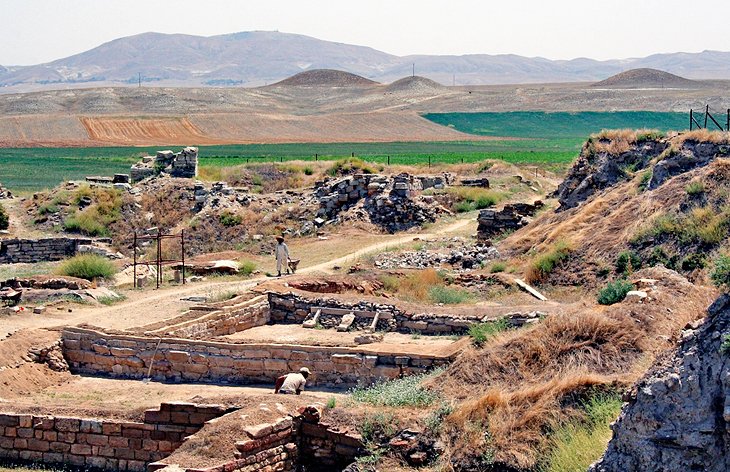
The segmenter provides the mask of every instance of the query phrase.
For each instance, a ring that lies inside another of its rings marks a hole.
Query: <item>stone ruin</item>
[[[1,183],[0,184],[0,200],[5,199],[12,199],[13,197],[12,193],[7,188],[3,187]]]
[[[320,226],[331,220],[339,219],[341,213],[354,208],[361,210],[359,217],[368,217],[370,222],[379,226],[391,233],[404,230],[430,222],[434,222],[437,214],[448,211],[439,205],[432,196],[419,195],[419,192],[430,188],[439,189],[445,188],[453,181],[450,173],[437,176],[414,176],[404,173],[393,177],[375,174],[356,174],[331,182],[317,182],[315,193],[320,205],[314,224]]]
[[[513,231],[527,225],[538,210],[544,206],[543,202],[539,200],[532,204],[522,203],[508,204],[500,211],[492,209],[488,209],[480,211],[478,219],[477,239],[482,241],[507,231]]]
[[[186,178],[196,178],[198,173],[198,147],[187,147],[178,153],[174,153],[170,150],[158,151],[155,156],[144,156],[141,161],[133,165],[130,171],[132,183],[138,182],[146,178],[164,173],[168,174],[173,177]]]

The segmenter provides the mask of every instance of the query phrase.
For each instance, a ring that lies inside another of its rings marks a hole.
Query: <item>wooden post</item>
[[[388,155],[387,158],[387,165],[390,165],[390,155]]]
[[[730,131],[730,108],[728,108],[727,111],[727,116],[726,129],[729,133]]]
[[[157,288],[159,289],[161,277],[162,276],[161,265],[161,232],[159,228],[158,227],[157,242]]]
[[[693,115],[693,111],[694,110],[690,109],[690,125],[689,130],[692,131],[693,129],[693,122],[694,120]]]
[[[704,127],[706,130],[707,126],[709,111],[709,105],[710,104],[706,105],[705,117],[704,122]]]
[[[182,280],[183,286],[185,283],[185,257],[184,236],[184,230],[185,229],[181,230],[181,248],[182,270]]]
[[[319,154],[315,153],[315,161],[318,161],[318,155]]]
[[[133,275],[134,279],[133,286],[134,288],[138,288],[137,285],[137,258],[136,254],[137,246],[137,239],[136,230],[134,231],[133,244]]]
[[[428,166],[430,169],[431,165],[431,157],[429,154],[428,159]]]

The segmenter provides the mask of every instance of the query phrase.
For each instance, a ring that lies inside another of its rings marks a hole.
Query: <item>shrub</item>
[[[84,254],[75,256],[63,262],[57,269],[57,274],[92,280],[96,278],[111,278],[116,272],[116,268],[109,260],[101,256],[90,254]]]
[[[331,397],[327,400],[326,407],[328,409],[334,409],[336,406],[336,399],[335,397]]]
[[[730,256],[726,255],[720,255],[714,262],[714,267],[710,275],[711,279],[715,285],[725,290],[730,289]]]
[[[0,204],[0,230],[7,230],[9,227],[9,217],[4,207]]]
[[[616,272],[623,275],[627,275],[641,268],[642,264],[642,260],[638,254],[632,251],[622,251],[618,256],[616,260],[615,266]]]
[[[481,347],[484,343],[497,334],[506,330],[509,328],[508,322],[503,318],[496,321],[492,321],[472,324],[469,327],[468,333],[471,338],[474,345]]]
[[[358,158],[353,157],[335,161],[334,163],[327,172],[331,176],[347,175],[354,173],[372,174],[377,173],[377,169]]]
[[[455,202],[453,206],[454,210],[458,212],[466,212],[474,210],[487,208],[495,205],[505,198],[503,193],[488,189],[475,187],[450,187],[447,191],[454,199]]]
[[[494,262],[491,266],[489,270],[490,273],[495,273],[504,272],[506,269],[506,264],[502,262]]]
[[[465,290],[451,287],[437,285],[430,288],[429,291],[429,297],[433,303],[452,304],[457,304],[464,303],[472,299],[472,295]]]
[[[642,192],[646,190],[651,179],[653,175],[653,173],[650,169],[649,171],[643,173],[640,178],[639,185],[638,184],[639,191],[643,191]]]
[[[599,292],[597,300],[600,305],[612,305],[625,299],[627,293],[633,289],[633,284],[625,279],[620,279],[613,282],[609,282],[606,287]]]
[[[396,379],[378,382],[368,387],[358,387],[350,391],[352,400],[359,403],[366,403],[378,406],[401,407],[406,406],[425,407],[430,405],[439,398],[438,394],[423,387],[422,382],[427,378],[441,373],[442,369],[437,369],[431,373],[425,374],[418,374]]]
[[[721,344],[720,351],[725,354],[730,353],[730,334],[724,334],[723,339]]]
[[[241,261],[243,262],[239,262],[238,267],[239,270],[242,274],[247,276],[252,274],[256,269],[257,267],[256,263],[255,263],[251,261]]]
[[[704,193],[705,189],[704,183],[700,181],[694,181],[689,183],[686,187],[686,191],[688,195],[692,196],[697,195]]]
[[[670,258],[664,249],[660,246],[657,246],[652,249],[651,255],[650,253],[648,260],[648,265],[651,267],[661,264],[665,266],[665,267],[669,267]]]
[[[572,249],[569,243],[564,241],[560,241],[553,246],[550,250],[536,257],[531,264],[530,271],[527,278],[531,281],[537,281],[544,280],[554,269],[559,263],[568,258]]]
[[[228,211],[223,211],[219,216],[219,221],[223,226],[228,227],[239,226],[242,222],[242,216]]]
[[[305,166],[303,170],[303,173],[308,176],[309,176],[313,175],[314,171],[312,167],[310,166]]]
[[[120,213],[122,203],[121,192],[112,189],[96,188],[92,189],[87,186],[81,186],[76,192],[73,199],[77,204],[85,197],[91,198],[93,203],[82,211],[78,211],[67,217],[64,221],[64,229],[70,232],[77,232],[91,236],[109,236],[109,226],[117,220]]]
[[[691,271],[704,268],[706,265],[706,255],[698,253],[694,253],[685,257],[681,262],[680,266],[682,270],[687,271]]]

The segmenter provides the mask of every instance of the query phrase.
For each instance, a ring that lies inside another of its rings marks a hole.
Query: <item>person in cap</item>
[[[300,395],[304,389],[306,382],[306,380],[310,374],[310,370],[306,367],[301,367],[298,373],[291,373],[279,377],[276,382],[274,394],[293,394]]]
[[[283,236],[276,236],[277,243],[275,253],[277,265],[277,272],[279,277],[281,276],[282,266],[287,267],[287,273],[289,273],[288,262],[290,259],[288,247],[285,243]]]

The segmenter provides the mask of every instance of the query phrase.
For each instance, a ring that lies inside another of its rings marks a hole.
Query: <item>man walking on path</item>
[[[288,246],[285,244],[283,236],[276,236],[277,243],[275,253],[277,265],[277,271],[279,278],[282,274],[282,265],[287,268],[287,273],[289,273],[288,262],[290,260]]]
[[[306,383],[306,380],[310,374],[308,367],[302,367],[299,371],[299,373],[290,373],[278,378],[275,385],[275,394],[294,394],[299,395],[304,388]]]

